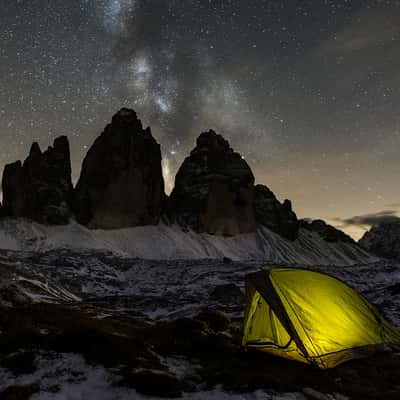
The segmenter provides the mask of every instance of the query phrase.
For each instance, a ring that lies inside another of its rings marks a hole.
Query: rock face
[[[23,170],[21,161],[17,161],[11,164],[7,164],[4,169],[2,181],[3,201],[3,205],[2,210],[4,216],[17,217],[23,216],[24,210],[25,197],[23,185]]]
[[[248,164],[238,153],[234,152],[227,141],[221,136],[211,130],[202,134],[198,137],[196,146],[185,160],[176,175],[175,186],[168,201],[167,216],[170,222],[176,223],[182,226],[189,227],[197,232],[205,232],[213,234],[232,235],[253,232],[257,229],[254,212],[254,176]]]
[[[73,191],[71,179],[71,169],[69,143],[67,137],[63,136],[55,139],[53,146],[42,152],[37,142],[33,143],[28,157],[23,164],[19,161],[5,166],[2,183],[3,193],[3,215],[16,218],[21,217],[28,218],[43,224],[65,224],[69,222]]]
[[[255,214],[257,222],[258,223],[267,227],[274,232],[292,241],[298,237],[299,223],[296,215],[293,211],[291,202],[287,199],[281,204],[276,198],[273,192],[267,187],[263,185],[255,185],[255,195],[254,200]]]
[[[300,222],[301,229],[302,228],[318,233],[325,241],[330,242],[343,242],[353,244],[357,244],[350,236],[346,234],[342,231],[333,227],[333,226],[326,224],[326,222],[322,220],[315,220],[311,221],[302,219]]]
[[[381,223],[372,227],[370,231],[366,232],[359,242],[360,246],[368,251],[382,257],[400,260],[400,217],[399,220]]]
[[[165,198],[160,146],[153,137],[149,128],[143,129],[142,124],[133,110],[123,108],[114,116],[111,122],[96,140],[88,152],[83,162],[81,174],[75,190],[75,212],[78,222],[93,228],[111,229],[155,224],[159,222]]]

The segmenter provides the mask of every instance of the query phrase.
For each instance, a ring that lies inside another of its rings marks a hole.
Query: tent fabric
[[[340,280],[328,275],[308,270],[276,268],[271,270],[248,275],[246,279],[246,292],[247,304],[244,327],[243,342],[244,347],[256,348],[279,356],[315,365],[321,368],[330,368],[350,359],[365,356],[375,351],[377,346],[384,344],[400,343],[400,333],[380,315],[378,311],[358,293]]]

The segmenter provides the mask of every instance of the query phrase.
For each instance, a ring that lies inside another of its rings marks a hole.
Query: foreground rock
[[[71,215],[71,209],[73,190],[71,179],[71,169],[69,143],[67,137],[63,136],[55,139],[53,147],[49,147],[43,154],[37,142],[33,143],[28,157],[23,164],[19,161],[5,166],[2,183],[3,195],[3,204],[2,215],[17,218],[28,218],[43,224],[67,224]]]
[[[113,116],[112,121],[95,141],[84,159],[81,174],[75,192],[75,213],[79,222],[92,228],[112,229],[145,225],[156,225],[159,221],[164,201],[164,183],[162,174],[160,146],[153,137],[149,128],[143,129],[142,124],[133,110],[121,109],[117,114]]]
[[[294,240],[298,237],[299,225],[296,214],[292,211],[292,205],[290,201],[286,199],[282,204],[277,200],[273,192],[267,187],[263,185],[255,185],[255,215],[258,223],[267,227],[274,232],[290,240]]]
[[[183,318],[172,321],[149,324],[123,317],[107,317],[97,318],[95,314],[76,307],[51,304],[40,304],[0,310],[0,366],[18,377],[24,377],[22,382],[31,382],[25,376],[36,376],[34,386],[16,387],[13,379],[0,397],[13,392],[35,393],[40,390],[43,395],[56,394],[61,390],[62,380],[59,385],[49,387],[47,377],[38,380],[40,364],[36,362],[40,355],[49,354],[57,363],[62,354],[81,355],[90,365],[102,365],[121,378],[112,385],[134,388],[141,393],[153,396],[178,397],[184,392],[191,392],[199,390],[210,390],[217,386],[228,392],[253,392],[260,389],[278,392],[303,392],[307,394],[326,394],[339,393],[352,399],[397,399],[400,388],[400,355],[395,352],[384,351],[373,357],[345,363],[334,369],[322,371],[304,364],[293,362],[256,351],[244,351],[240,348],[241,330],[241,321],[231,321],[218,313],[208,310],[192,318]],[[85,379],[85,375],[75,376],[76,371],[70,370],[70,379]]]
[[[390,221],[373,226],[370,231],[366,232],[359,242],[362,247],[370,252],[379,256],[391,259],[396,259],[400,260],[400,217],[398,221]]]
[[[301,220],[300,223],[301,228],[314,232],[318,233],[325,241],[333,243],[341,242],[346,243],[353,244],[357,244],[350,236],[346,234],[342,231],[333,227],[334,226],[328,225],[324,220],[315,220],[311,221],[307,220]]]
[[[191,228],[197,232],[206,232],[211,234],[232,235],[253,232],[257,229],[254,212],[254,176],[248,164],[238,153],[234,152],[227,141],[221,136],[211,130],[202,134],[198,137],[196,146],[185,160],[177,174],[174,188],[168,201],[167,213],[169,220],[182,226]]]

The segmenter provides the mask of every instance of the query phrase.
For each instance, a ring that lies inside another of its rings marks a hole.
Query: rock
[[[113,117],[111,122],[97,139],[89,150],[83,162],[81,174],[75,190],[75,212],[77,221],[92,228],[110,229],[158,224],[165,199],[160,146],[152,136],[150,128],[143,129],[142,124],[133,110],[123,108]]]
[[[10,355],[6,357],[1,360],[0,365],[10,371],[16,376],[27,374],[32,374],[36,371],[35,358],[35,353],[32,351],[20,351]]]
[[[0,290],[0,306],[4,306],[13,307],[17,305],[29,304],[31,300],[27,294],[21,291],[20,287],[16,284],[3,284]],[[3,276],[0,277],[3,278]]]
[[[177,378],[173,375],[164,371],[148,370],[139,370],[141,371],[128,373],[124,377],[123,383],[128,386],[136,389],[140,393],[150,396],[155,396],[163,398],[174,398],[181,397],[182,393],[182,386]]]
[[[234,284],[225,284],[223,285],[218,285],[212,290],[210,294],[210,298],[215,301],[219,302],[223,304],[240,304],[244,302],[244,295],[240,288]]]
[[[265,226],[274,232],[292,241],[298,237],[299,223],[296,215],[293,211],[291,201],[286,199],[282,205],[276,198],[273,192],[267,187],[263,185],[255,185],[255,198],[254,202],[255,206],[255,215],[258,223]]]
[[[318,233],[325,241],[330,242],[342,242],[352,244],[357,244],[350,236],[346,234],[342,231],[333,227],[333,226],[327,224],[322,220],[316,220],[310,221],[304,219],[300,221],[300,227],[307,230]]]
[[[248,164],[238,153],[234,152],[227,141],[221,136],[211,130],[202,134],[198,137],[196,146],[185,160],[179,170],[175,180],[175,185],[167,204],[167,216],[169,221],[192,229],[197,232],[206,232],[211,234],[230,235],[253,232],[256,230],[253,202],[254,198],[254,176]]]
[[[397,220],[389,221],[374,225],[360,240],[359,243],[364,249],[381,257],[392,259],[400,259],[400,218]]]
[[[27,400],[31,398],[36,393],[40,392],[40,384],[36,383],[25,385],[20,385],[22,386],[16,385],[10,386],[0,392],[0,400]]]
[[[67,224],[70,219],[73,190],[71,178],[71,169],[69,143],[67,137],[63,136],[55,139],[53,146],[42,152],[37,142],[33,143],[29,155],[23,164],[19,161],[5,166],[2,183],[3,191],[3,215],[16,218],[25,217],[44,224]]]
[[[397,350],[378,352],[369,358],[351,360],[329,370],[323,370],[304,364],[276,357],[261,351],[241,349],[242,328],[238,330],[221,314],[209,310],[191,318],[148,323],[120,314],[104,318],[104,308],[88,308],[88,302],[71,306],[41,303],[15,307],[11,310],[0,309],[0,364],[6,362],[7,368],[20,377],[24,374],[37,369],[25,384],[50,372],[34,361],[33,355],[53,354],[57,360],[63,353],[80,354],[90,366],[101,365],[122,379],[113,379],[110,384],[117,388],[129,386],[153,396],[175,397],[190,390],[212,391],[217,385],[223,392],[247,393],[263,390],[268,394],[302,392],[311,399],[329,392],[328,398],[375,399],[398,399],[400,372],[400,355]],[[44,382],[42,389],[44,396],[51,398],[60,388],[65,390],[67,384],[79,381],[83,375],[74,369],[68,369],[64,371],[69,380],[61,379],[58,388],[55,381]],[[40,390],[39,383],[32,390],[19,386],[13,386],[0,393],[0,399],[17,399],[30,398],[34,392]],[[200,392],[185,397],[202,397]],[[20,349],[25,349],[22,355]]]
[[[400,295],[400,283],[396,283],[396,284],[390,286],[386,289],[390,292],[391,295]],[[381,309],[380,311],[382,312]]]
[[[332,398],[331,396],[327,395],[324,394],[311,388],[304,388],[302,391],[307,398],[311,400],[311,399],[316,400],[331,400]]]
[[[215,332],[224,332],[228,330],[231,322],[229,318],[226,314],[222,312],[217,310],[206,309],[196,316],[196,319],[203,322],[207,324],[208,328]]]
[[[3,204],[2,208],[4,216],[19,217],[23,216],[24,208],[23,178],[23,173],[22,164],[20,160],[11,164],[7,164],[4,169],[2,181],[3,200]]]

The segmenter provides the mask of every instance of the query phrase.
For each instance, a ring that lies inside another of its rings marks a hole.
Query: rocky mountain
[[[71,215],[71,209],[73,190],[71,179],[71,169],[69,143],[67,137],[63,136],[55,139],[53,146],[42,152],[37,142],[33,143],[28,157],[23,163],[19,161],[5,166],[2,182],[3,198],[3,215],[17,218],[21,217],[28,218],[43,224],[67,224]]]
[[[254,184],[255,179],[252,170],[244,158],[232,149],[228,141],[212,130],[203,133],[197,138],[196,145],[179,169],[175,181],[175,185],[169,198],[165,195],[161,162],[162,158],[160,146],[152,135],[150,128],[144,129],[134,110],[122,108],[95,141],[84,159],[80,177],[74,190],[71,181],[71,167],[68,139],[60,136],[43,154],[37,142],[33,144],[28,158],[22,163],[18,161],[5,167],[3,178],[3,206],[0,210],[0,217],[27,218],[46,225],[67,224],[72,216],[81,224],[91,229],[117,229],[131,227],[158,225],[161,219],[167,225],[177,225],[185,230],[225,236],[254,233],[263,236],[264,227],[290,241],[298,240],[300,227],[307,231],[313,231],[326,242],[342,242],[354,245],[354,241],[347,235],[322,221],[298,221],[289,199],[281,203],[267,186]]]
[[[324,239],[325,241],[333,243],[340,242],[352,244],[357,244],[350,236],[346,234],[342,231],[328,224],[324,221],[319,219],[310,221],[311,220],[303,219],[300,223],[301,228],[314,232],[318,233],[320,237]]]
[[[381,223],[374,226],[360,239],[359,244],[365,249],[379,256],[394,259],[400,259],[400,217],[399,220]]]
[[[228,142],[221,136],[211,130],[201,134],[197,140],[196,146],[185,160],[176,175],[175,186],[167,203],[167,214],[169,221],[184,226],[189,227],[197,232],[205,232],[213,234],[234,235],[241,233],[247,233],[256,231],[256,223],[254,211],[254,176],[247,162],[237,153],[233,151]]]
[[[98,228],[109,229],[147,225],[154,225],[158,223],[162,212],[165,197],[162,171],[160,146],[152,136],[150,128],[143,129],[142,124],[133,110],[124,108],[112,117],[112,121],[95,141],[93,145],[89,150],[83,162],[81,174],[75,190],[75,212],[77,220],[81,223],[91,228]]]
[[[296,215],[293,211],[291,201],[286,199],[282,204],[276,198],[273,192],[267,187],[263,185],[256,185],[254,191],[255,194],[254,199],[255,213],[256,221],[260,224],[267,227],[274,232],[290,240],[294,240],[298,237],[299,223]]]

